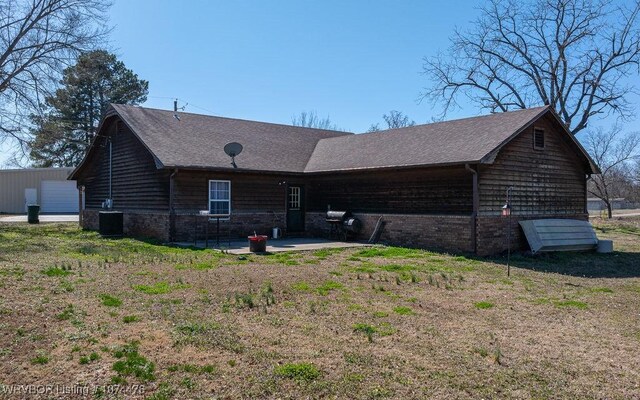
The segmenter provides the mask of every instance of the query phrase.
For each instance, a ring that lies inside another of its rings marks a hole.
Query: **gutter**
[[[478,178],[478,174],[477,170],[474,170],[468,163],[464,165],[466,170],[472,173],[473,177],[472,186],[473,193],[472,208],[472,234],[471,241],[474,254],[477,254],[477,219],[479,207],[479,201]]]

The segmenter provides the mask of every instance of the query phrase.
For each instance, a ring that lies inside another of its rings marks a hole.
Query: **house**
[[[241,237],[255,232],[266,234],[276,225],[290,234],[326,236],[330,228],[325,220],[326,210],[351,210],[364,224],[359,238],[368,239],[381,215],[386,222],[380,241],[396,245],[432,248],[485,255],[503,251],[506,247],[506,219],[500,216],[507,188],[512,187],[512,237],[514,247],[525,244],[517,223],[519,219],[550,218],[588,219],[586,185],[590,175],[599,171],[586,152],[564,126],[551,108],[542,107],[358,135],[347,133],[242,120],[121,105],[112,105],[84,159],[71,176],[86,194],[82,222],[86,229],[98,229],[98,213],[106,199],[112,199],[113,209],[123,211],[125,235],[154,237],[166,241],[193,240],[197,212],[204,210],[229,216],[220,223],[234,236]],[[231,142],[239,142],[245,147],[233,165],[222,147]]]
[[[0,213],[21,214],[27,211],[27,204],[40,204],[42,213],[78,213],[80,201],[76,187],[76,182],[66,180],[75,168],[40,168],[6,169],[0,170]]]

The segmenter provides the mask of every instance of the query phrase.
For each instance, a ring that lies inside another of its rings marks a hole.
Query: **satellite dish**
[[[238,168],[235,162],[235,157],[241,153],[243,149],[243,146],[239,143],[235,142],[231,142],[224,146],[224,150],[227,155],[231,157],[232,161],[231,164],[234,168]]]
[[[224,149],[225,153],[231,157],[234,157],[238,155],[242,152],[243,148],[244,147],[240,144],[236,142],[231,142],[224,146]]]

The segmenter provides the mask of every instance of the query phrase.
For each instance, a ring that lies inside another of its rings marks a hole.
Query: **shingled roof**
[[[320,140],[305,169],[306,172],[316,172],[393,167],[479,163],[516,134],[547,112],[549,108],[545,106],[523,110],[428,124],[358,135]]]
[[[153,155],[159,168],[231,169],[229,158],[223,151],[224,145],[230,142],[240,142],[245,148],[236,159],[238,170],[298,173],[311,173],[420,166],[490,163],[502,147],[535,121],[548,113],[562,125],[556,114],[548,106],[416,126],[373,133],[355,135],[351,133],[299,127],[179,112],[180,119],[176,119],[171,111],[113,104],[110,114],[121,118]],[[562,128],[569,139],[573,142],[594,174],[598,169],[583,148],[569,132]],[[72,174],[72,179],[82,167],[86,160]]]
[[[287,172],[303,172],[306,165],[317,143],[321,139],[353,134],[343,132],[315,129],[180,112],[179,120],[174,117],[174,113],[170,111],[114,104],[113,109],[153,154],[162,167],[169,168],[179,167],[186,168],[230,168],[230,160],[222,148],[229,142],[240,142],[243,146],[243,152],[236,158],[239,169]]]

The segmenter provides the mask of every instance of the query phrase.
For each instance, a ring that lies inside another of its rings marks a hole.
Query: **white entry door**
[[[28,210],[28,205],[38,204],[37,203],[37,188],[25,188],[24,190],[25,204],[25,212],[29,211]]]
[[[45,213],[77,213],[79,200],[77,187],[75,181],[61,181],[45,180],[41,182],[41,211]]]

